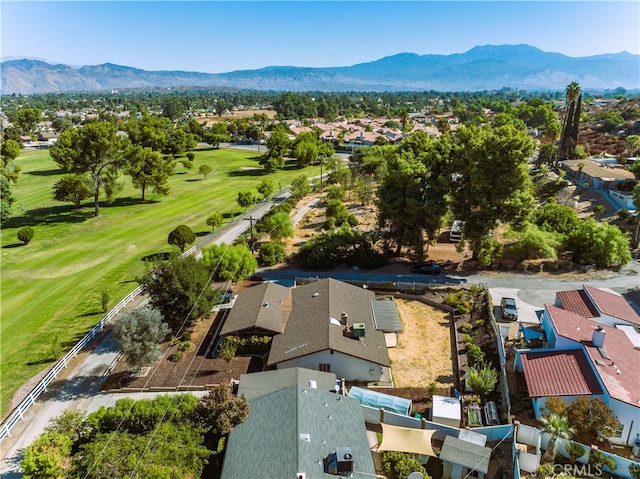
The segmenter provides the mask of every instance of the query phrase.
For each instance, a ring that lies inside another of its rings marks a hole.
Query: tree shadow
[[[15,248],[23,246],[27,246],[23,244],[25,243],[12,243],[14,244],[9,244],[2,247],[4,249],[8,249]]]
[[[202,237],[206,236],[212,232],[210,231],[199,231],[201,232],[196,232],[194,233],[196,237]]]
[[[152,200],[148,199],[142,200],[142,198],[126,197],[122,198],[117,198],[111,203],[104,205],[105,208],[113,207],[128,206],[133,206],[143,204],[152,204],[159,203],[159,200]],[[101,207],[103,206],[101,203]]]
[[[57,359],[52,356],[50,357],[49,357],[37,360],[27,362],[26,365],[29,366],[38,366],[42,365],[49,364],[56,361],[56,360]]]
[[[86,317],[98,315],[102,315],[106,314],[105,312],[101,311],[94,311],[92,312],[88,312],[80,314],[79,314],[75,317]]]
[[[144,256],[140,259],[144,262],[161,262],[168,261],[171,257],[172,252],[160,252]],[[132,280],[131,282],[135,281],[136,280]]]
[[[196,182],[203,181],[203,178],[193,178],[185,180],[187,182]]]
[[[25,173],[26,175],[41,176],[53,176],[65,174],[67,172],[63,169],[53,169],[49,170],[37,171],[32,171]]]
[[[6,228],[19,228],[25,226],[29,226],[46,224],[67,223],[81,223],[93,217],[93,211],[86,208],[76,208],[72,205],[58,205],[41,208],[29,209],[20,216],[17,216],[6,221],[3,226]]]
[[[236,216],[239,216],[239,214],[235,214],[235,212],[231,212],[227,213],[223,213],[222,215],[224,219],[235,219]]]
[[[252,169],[238,170],[231,171],[227,175],[231,177],[253,177],[264,176],[268,174],[266,170],[259,168]]]

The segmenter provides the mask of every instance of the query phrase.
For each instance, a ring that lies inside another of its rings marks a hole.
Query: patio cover
[[[379,409],[383,409],[405,415],[409,415],[412,403],[411,400],[399,397],[377,392],[354,386],[350,388],[348,396],[357,399],[361,404]]]
[[[437,457],[432,448],[431,441],[432,436],[436,430],[418,429],[394,426],[389,424],[381,423],[383,436],[382,442],[378,448],[378,452],[387,451],[396,451],[408,453],[413,453]]]

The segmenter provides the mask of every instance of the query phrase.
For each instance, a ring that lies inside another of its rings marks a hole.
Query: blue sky
[[[397,53],[438,54],[462,53],[477,45],[528,44],[549,52],[556,52],[575,57],[626,51],[640,55],[640,2],[614,1],[463,1],[355,1],[285,1],[281,2],[259,1],[112,1],[2,1],[0,5],[1,22],[0,53],[2,57],[31,57],[73,65],[94,65],[108,62],[150,70],[182,70],[215,73],[277,65],[317,67],[350,65],[374,60]]]

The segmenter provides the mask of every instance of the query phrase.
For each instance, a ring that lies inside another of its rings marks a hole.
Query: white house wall
[[[282,362],[277,364],[277,369],[281,369],[293,367],[301,367],[314,370],[318,370],[320,364],[330,364],[330,372],[335,374],[339,378],[343,378],[350,381],[379,381],[382,375],[382,368],[380,365],[341,353],[334,351],[325,350],[320,352],[300,357],[287,361]]]

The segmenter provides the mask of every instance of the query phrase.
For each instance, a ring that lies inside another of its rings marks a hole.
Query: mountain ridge
[[[0,93],[5,94],[24,94],[55,93],[162,87],[227,88],[292,91],[477,91],[510,88],[533,90],[563,90],[571,81],[577,81],[582,89],[609,90],[617,88],[640,89],[640,56],[625,52],[579,57],[570,57],[563,54],[544,51],[526,44],[513,45],[486,45],[474,47],[466,52],[448,55],[430,54],[421,55],[405,52],[383,57],[377,60],[339,67],[319,67],[269,66],[258,69],[233,71],[225,73],[206,73],[193,71],[167,70],[150,71],[111,63],[96,65],[73,66],[49,63],[36,59],[7,60],[0,63]]]

